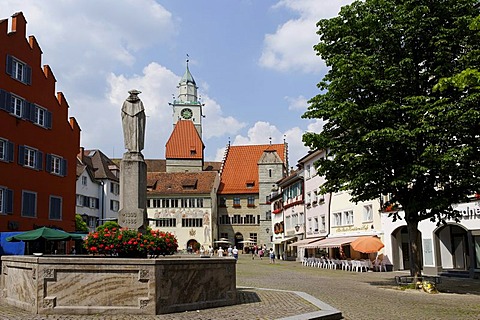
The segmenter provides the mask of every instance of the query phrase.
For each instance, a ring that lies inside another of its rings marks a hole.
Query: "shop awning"
[[[286,242],[295,238],[297,237],[294,237],[296,236],[282,239],[280,239],[272,241],[272,244],[280,244]]]
[[[298,241],[293,243],[289,244],[289,246],[294,246],[303,247],[303,246],[311,243],[314,242],[324,239],[326,237],[322,237],[318,238],[319,237],[315,238],[309,238],[301,240]]]
[[[328,237],[322,240],[317,241],[303,246],[305,248],[337,248],[350,243],[355,240],[361,237],[359,236],[355,236],[357,237],[336,237],[328,238]]]

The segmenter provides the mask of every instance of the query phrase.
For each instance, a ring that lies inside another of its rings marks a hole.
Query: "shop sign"
[[[471,203],[455,205],[453,206],[454,210],[458,211],[460,215],[458,218],[461,220],[470,220],[479,219],[480,221],[480,201],[476,202],[471,202]]]
[[[336,230],[336,232],[349,232],[362,231],[366,231],[370,229],[369,225],[363,225],[359,227],[352,226],[344,227],[338,227],[334,230]]]

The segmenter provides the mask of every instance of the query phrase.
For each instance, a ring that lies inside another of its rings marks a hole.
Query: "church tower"
[[[194,78],[190,72],[188,64],[189,60],[187,59],[186,70],[177,87],[179,89],[177,98],[170,104],[173,108],[173,125],[175,126],[179,120],[187,120],[192,121],[200,137],[202,137],[202,108],[203,106],[198,99],[197,88]]]

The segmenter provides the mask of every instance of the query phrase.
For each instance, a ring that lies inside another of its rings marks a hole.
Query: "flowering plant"
[[[156,257],[160,255],[170,255],[176,252],[178,247],[177,240],[173,234],[156,230],[147,231],[147,233],[143,234],[135,230],[131,230],[123,228],[104,228],[88,234],[83,244],[85,249],[92,254],[99,254],[126,257],[147,257],[148,254],[151,257]]]

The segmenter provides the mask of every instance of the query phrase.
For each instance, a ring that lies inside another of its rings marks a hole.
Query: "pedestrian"
[[[227,250],[229,258],[230,257],[232,256],[232,252],[233,250],[231,246],[229,246]]]
[[[223,247],[219,247],[218,252],[218,257],[223,257],[223,253],[225,251],[221,248]]]
[[[258,252],[258,254],[261,260],[263,260],[262,257],[263,259],[264,252],[261,248]]]
[[[269,256],[270,258],[270,262],[268,263],[273,264],[275,263],[275,254],[273,250],[273,248],[270,248]]]
[[[200,255],[204,255],[205,251],[205,249],[203,245],[202,245],[200,249]]]
[[[238,259],[238,250],[235,245],[232,251],[233,255],[233,256],[237,261]]]
[[[214,250],[212,246],[210,245],[208,250],[210,251],[208,251],[210,256],[212,257],[214,254]]]

